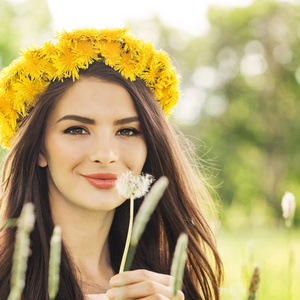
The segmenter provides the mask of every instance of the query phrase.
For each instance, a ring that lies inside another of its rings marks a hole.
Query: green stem
[[[132,196],[130,199],[130,217],[128,230],[125,247],[124,250],[120,267],[119,272],[120,273],[124,272],[124,269],[127,256],[130,243],[132,232],[133,223],[134,207],[134,200]]]
[[[124,271],[129,271],[131,267],[134,256],[136,251],[137,245],[130,244],[130,245],[129,249],[128,254],[124,268]]]
[[[293,255],[291,243],[291,226],[289,226],[288,229],[288,249],[289,253],[288,262],[288,289],[289,299],[292,300],[292,277],[293,259]]]

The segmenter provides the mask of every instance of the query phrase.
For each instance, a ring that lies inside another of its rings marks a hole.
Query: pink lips
[[[83,175],[84,178],[92,185],[98,189],[111,189],[115,186],[117,178],[117,175],[112,173],[94,173],[96,174],[91,174]]]

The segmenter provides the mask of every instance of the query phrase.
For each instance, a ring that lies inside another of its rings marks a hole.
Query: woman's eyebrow
[[[65,115],[65,116],[59,119],[56,123],[57,123],[64,120],[73,120],[88,124],[94,125],[95,124],[95,120],[89,118],[76,115]]]
[[[64,120],[73,120],[88,124],[94,125],[96,123],[95,120],[89,118],[76,115],[66,115],[58,120],[56,123],[57,123]],[[139,120],[138,116],[133,116],[135,117],[131,117],[119,119],[115,121],[114,120],[114,125],[120,125],[129,123],[134,122],[138,122]]]
[[[129,123],[133,122],[137,122],[139,121],[139,117],[138,116],[134,116],[134,117],[123,118],[115,121],[114,124],[115,125],[120,125]]]

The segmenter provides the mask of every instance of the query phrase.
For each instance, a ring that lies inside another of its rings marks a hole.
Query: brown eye
[[[64,133],[67,133],[73,135],[82,135],[87,134],[87,132],[84,128],[80,127],[71,127],[64,131]]]
[[[136,136],[138,133],[138,131],[134,129],[133,129],[125,128],[127,129],[123,129],[119,130],[117,134],[123,136]]]

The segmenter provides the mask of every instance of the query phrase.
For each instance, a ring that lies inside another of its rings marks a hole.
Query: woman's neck
[[[105,212],[101,211],[88,211],[72,205],[61,205],[61,202],[59,207],[51,206],[54,224],[62,227],[62,239],[75,265],[78,281],[81,286],[84,293],[104,293],[108,287],[109,280],[113,275],[113,271],[110,264],[108,236],[114,215],[114,211]]]

